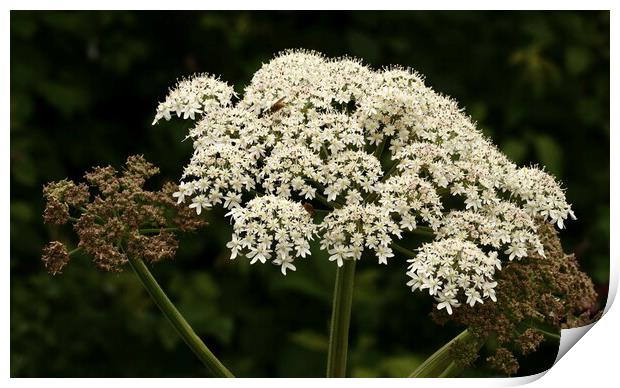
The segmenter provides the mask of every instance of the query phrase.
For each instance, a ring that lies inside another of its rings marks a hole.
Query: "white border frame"
[[[610,386],[609,382],[617,380],[618,365],[616,359],[620,343],[617,329],[620,321],[618,308],[611,309],[618,287],[618,259],[620,252],[617,239],[611,239],[610,284],[608,300],[604,317],[596,324],[572,333],[562,333],[562,342],[570,341],[574,347],[547,372],[528,377],[497,379],[348,379],[248,379],[226,380],[182,379],[10,379],[10,316],[9,312],[10,294],[10,271],[7,267],[1,275],[4,292],[0,293],[0,302],[5,315],[1,322],[3,337],[0,359],[5,381],[14,386],[82,387],[86,384],[92,387],[131,386],[138,384],[148,384],[154,387],[163,387],[172,384],[203,388],[205,384],[221,386],[283,387],[293,384],[302,388],[320,384],[329,387],[355,384],[356,388],[372,387],[388,384],[395,387],[430,387],[437,388],[446,386],[473,387],[492,387],[521,385],[533,382],[535,387],[558,386]],[[592,0],[585,2],[568,0],[546,1],[537,0],[507,1],[472,1],[442,0],[411,2],[387,0],[377,1],[360,0],[352,1],[317,0],[303,2],[283,1],[267,1],[255,2],[239,0],[229,0],[225,2],[212,2],[181,0],[166,2],[160,0],[140,1],[133,0],[57,1],[20,1],[8,0],[1,3],[6,7],[1,17],[2,34],[1,38],[3,86],[1,113],[6,126],[3,132],[2,142],[5,152],[1,167],[5,182],[0,193],[3,205],[2,237],[6,258],[10,257],[10,189],[6,182],[10,176],[10,10],[63,9],[116,9],[120,10],[141,9],[149,10],[166,9],[173,5],[177,10],[222,9],[236,10],[251,9],[261,10],[286,9],[332,10],[345,9],[407,9],[430,10],[446,9],[459,10],[506,10],[521,9],[544,10],[572,9],[589,10],[610,9],[611,63],[616,63],[617,44],[616,11],[614,6],[619,2]],[[618,204],[618,176],[610,176],[610,210],[611,236],[620,236],[619,224],[620,216]],[[618,110],[611,109],[610,151],[618,147],[618,137],[613,128],[617,123]],[[611,105],[618,89],[618,78],[611,72]],[[618,152],[611,153],[611,171],[617,171],[620,157]],[[584,333],[585,339],[575,344]],[[5,259],[4,265],[9,267],[9,260]]]

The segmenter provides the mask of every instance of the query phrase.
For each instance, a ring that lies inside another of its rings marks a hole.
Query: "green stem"
[[[391,167],[388,171],[388,172],[384,174],[380,181],[380,182],[384,182],[395,173],[400,162],[396,161]],[[364,200],[365,203],[371,203],[375,201],[378,197],[378,193],[375,192],[368,195]]]
[[[416,257],[417,255],[416,253],[394,242],[390,243],[391,248],[407,257],[412,258]]]
[[[82,247],[76,247],[76,248],[72,250],[69,252],[68,253],[69,256],[73,256],[73,255],[82,251]]]
[[[460,341],[476,341],[475,337],[467,330],[465,330],[458,335],[439,349],[424,361],[409,377],[412,378],[439,377],[447,377],[453,374],[458,369],[454,363],[451,354],[450,349],[455,342]],[[477,345],[482,346],[482,341]]]
[[[560,341],[561,337],[560,334],[552,333],[545,330],[539,328],[535,328],[535,330],[539,331],[542,334],[549,339],[551,339],[555,341]]]
[[[260,197],[265,195],[265,194],[258,191],[254,189],[249,189],[248,192],[254,195],[254,197]]]
[[[374,156],[380,161],[383,154],[384,150],[387,140],[387,138],[384,138],[379,145],[378,144],[374,152]]]
[[[423,226],[417,226],[416,228],[410,231],[406,229],[406,233],[414,234],[431,237],[435,238],[435,233],[433,229],[429,227]]]
[[[326,206],[332,209],[338,209],[342,207],[339,203],[335,201],[333,202],[328,201],[326,197],[320,194],[316,193],[315,194],[315,198],[320,202]]]
[[[195,354],[203,363],[214,377],[234,377],[232,373],[221,363],[198,336],[167,296],[142,260],[129,256],[129,263],[154,301],[161,311],[168,319],[185,342]]]
[[[324,160],[330,159],[329,158],[329,154],[327,150],[324,145],[323,143],[321,146],[320,155],[323,159]]]
[[[460,371],[461,371],[461,368],[457,367],[455,363],[456,362],[451,362],[447,368],[437,377],[441,378],[445,378],[454,376],[454,375]]]
[[[472,342],[477,341],[477,349],[479,350],[485,342],[475,338],[468,330],[464,330],[434,353],[423,362],[409,377],[412,378],[453,377],[464,369],[459,367],[454,361],[450,353],[450,348],[454,343],[459,341]],[[554,340],[559,341],[560,337],[559,335],[539,328],[535,326],[531,326],[540,332],[548,338]]]
[[[353,292],[355,267],[356,260],[346,260],[343,266],[337,268],[333,300],[328,353],[327,370],[327,377],[346,377],[346,370],[348,343],[348,336],[350,321]]]
[[[80,207],[79,210],[83,213],[90,213],[86,208],[82,207]],[[94,216],[100,221],[105,223],[105,220],[100,216],[96,214]]]
[[[384,175],[381,179],[381,183],[385,181],[394,174],[397,170],[400,160],[398,160],[394,162],[388,171]]]

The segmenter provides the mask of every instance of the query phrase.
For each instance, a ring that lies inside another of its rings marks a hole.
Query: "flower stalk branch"
[[[460,341],[471,342],[476,340],[474,336],[467,330],[465,330],[455,337],[439,349],[424,361],[409,377],[414,378],[451,377],[460,370],[455,364],[450,350],[454,344]],[[481,348],[482,344],[481,340],[477,345]]]
[[[348,345],[348,337],[350,322],[352,301],[354,284],[355,260],[345,260],[343,266],[337,268],[332,310],[327,367],[327,377],[346,377],[346,372]]]
[[[416,255],[416,253],[394,242],[390,243],[390,247],[399,253],[409,258],[414,258]]]
[[[194,353],[202,362],[213,377],[235,377],[217,358],[208,348],[173,304],[159,285],[144,262],[139,258],[128,256],[129,262],[132,268],[155,303],[170,322],[181,337]]]

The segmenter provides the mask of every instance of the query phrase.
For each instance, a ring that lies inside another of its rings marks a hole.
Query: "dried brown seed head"
[[[47,271],[52,275],[56,275],[62,273],[62,270],[67,263],[69,262],[70,258],[66,248],[61,242],[53,241],[46,245],[43,250],[42,261]]]
[[[512,352],[505,348],[498,348],[495,354],[487,358],[487,361],[493,369],[499,370],[505,373],[509,376],[514,374],[518,371],[519,365],[517,361]]]
[[[129,157],[122,173],[111,167],[97,167],[85,175],[88,184],[77,185],[67,180],[51,183],[44,188],[47,205],[44,215],[46,222],[60,224],[68,221],[70,208],[81,214],[75,223],[74,228],[80,240],[79,245],[91,257],[98,268],[109,271],[120,271],[127,260],[127,255],[141,257],[151,262],[174,257],[179,244],[175,236],[169,229],[178,229],[182,231],[193,231],[205,225],[205,221],[197,217],[194,211],[185,206],[178,206],[171,195],[178,190],[177,184],[167,183],[158,191],[150,191],[143,188],[145,181],[160,170],[139,155]],[[90,189],[99,192],[91,201]]]
[[[43,214],[44,222],[48,224],[52,224],[61,225],[67,223],[69,220],[69,206],[66,204],[61,202],[54,197],[50,197],[48,200]]]

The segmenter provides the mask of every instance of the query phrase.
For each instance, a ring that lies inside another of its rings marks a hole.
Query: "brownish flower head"
[[[124,174],[123,178],[127,179],[132,180],[137,183],[140,182],[139,186],[143,185],[144,181],[159,173],[159,168],[145,160],[143,156],[139,155],[134,155],[128,157],[126,165],[126,170]]]
[[[449,349],[450,356],[454,361],[457,367],[465,368],[471,365],[475,362],[478,357],[478,352],[480,347],[477,341],[458,340],[452,344]]]
[[[151,262],[158,262],[164,259],[172,258],[176,252],[178,246],[178,242],[174,234],[166,231],[161,231],[159,234],[149,237],[143,235],[138,233],[128,240],[127,254],[136,256],[139,255]]]
[[[528,328],[516,339],[516,343],[520,350],[521,354],[526,355],[532,352],[534,352],[543,341],[545,336],[540,332],[532,328]]]
[[[80,185],[73,185],[66,190],[64,197],[64,201],[69,205],[73,207],[78,208],[83,206],[90,201],[90,193],[87,185],[83,183],[78,184]]]
[[[148,191],[143,188],[144,183],[160,170],[139,155],[129,157],[124,170],[120,173],[112,167],[96,167],[85,175],[88,184],[75,185],[72,181],[65,180],[48,184],[44,189],[44,195],[47,201],[44,217],[47,222],[58,224],[67,223],[71,210],[79,215],[73,227],[79,238],[79,247],[91,256],[95,265],[102,270],[111,271],[120,271],[130,255],[143,258],[150,262],[157,262],[163,259],[174,257],[179,243],[173,231],[193,231],[205,225],[205,221],[198,218],[192,210],[184,206],[177,206],[171,194],[178,190],[176,184],[166,183],[160,191]],[[90,190],[95,193],[94,198],[90,200]]]
[[[450,320],[466,325],[471,333],[480,340],[485,340],[493,334],[497,341],[499,354],[490,358],[490,364],[508,374],[515,373],[518,367],[517,360],[512,356],[511,349],[525,355],[536,350],[544,339],[543,333],[540,329],[559,332],[561,328],[575,327],[589,323],[592,318],[597,296],[591,279],[580,270],[575,256],[564,254],[557,233],[552,225],[540,223],[538,230],[546,255],[546,259],[533,253],[526,258],[508,263],[497,275],[496,280],[498,284],[496,288],[497,302],[478,304],[473,307],[465,305],[458,309],[450,316],[442,311],[433,311],[432,316],[438,323],[443,324]]]
[[[65,179],[63,180],[49,183],[44,186],[43,191],[44,198],[48,200],[54,198],[60,201],[64,201],[64,198],[66,191],[76,185],[72,181]]]
[[[45,223],[61,225],[67,223],[70,216],[69,211],[69,207],[80,207],[87,203],[90,196],[87,186],[83,184],[77,185],[73,182],[67,179],[56,182],[52,182],[44,186],[43,191],[43,195],[47,202],[43,215]]]
[[[70,258],[66,248],[63,244],[57,241],[51,241],[43,250],[42,261],[45,267],[50,274],[54,275],[62,273],[62,270],[67,263],[69,262]]]
[[[53,197],[48,200],[43,214],[44,222],[48,224],[53,224],[60,225],[64,224],[69,221],[70,214],[69,213],[69,206],[65,203],[64,203]]]
[[[487,358],[487,361],[492,368],[501,371],[505,373],[509,376],[514,374],[518,371],[519,365],[517,361],[512,352],[505,348],[498,348],[495,353],[495,354]]]

